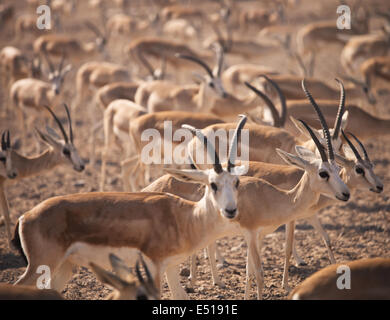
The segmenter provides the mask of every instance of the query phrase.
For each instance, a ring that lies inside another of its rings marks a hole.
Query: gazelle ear
[[[108,285],[116,289],[121,290],[125,287],[127,283],[116,275],[104,269],[90,261],[89,265],[92,270],[96,275],[99,281]]]
[[[342,128],[345,132],[348,122],[348,115],[349,115],[348,111],[345,111],[342,117],[341,124],[341,130]]]
[[[276,148],[276,151],[283,160],[288,164],[303,169],[307,168],[310,164],[309,162],[300,157],[299,156],[288,153],[280,149]]]
[[[65,66],[61,72],[62,76],[65,76],[70,70],[71,72],[72,66],[70,63],[68,66],[67,64],[66,68]]]
[[[303,125],[303,124],[292,116],[290,116],[290,119],[292,122],[301,133],[302,134],[309,140],[311,140],[312,139],[306,128]],[[323,139],[316,129],[310,126],[309,126],[320,142]]]
[[[231,169],[231,173],[232,175],[236,175],[239,176],[244,175],[248,172],[249,166],[249,164],[244,165],[236,166]]]
[[[315,153],[314,153],[310,150],[302,146],[295,146],[295,151],[296,149],[297,154],[305,160],[311,162],[317,159],[319,159],[318,158]]]
[[[351,148],[347,145],[343,144],[342,148],[346,159],[351,160],[355,160],[356,158],[356,157]]]
[[[198,183],[207,184],[208,182],[208,175],[205,171],[193,170],[181,170],[170,168],[163,168],[166,173],[170,174],[178,180],[185,182],[194,183]]]
[[[40,139],[48,145],[52,146],[54,145],[58,145],[57,139],[56,141],[52,136],[48,134],[42,133],[39,129],[35,128],[37,134]]]
[[[46,126],[46,130],[47,132],[52,138],[57,140],[61,140],[61,138],[54,129],[48,126]]]
[[[354,165],[354,161],[348,159],[336,153],[335,152],[335,157],[336,163],[337,163],[343,167],[351,167],[349,166]]]

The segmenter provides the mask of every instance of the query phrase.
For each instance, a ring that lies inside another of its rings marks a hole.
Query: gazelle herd
[[[25,259],[26,269],[13,285],[0,284],[0,299],[64,299],[63,292],[77,267],[89,268],[101,282],[114,290],[106,299],[160,299],[164,297],[163,282],[165,276],[172,299],[187,299],[191,297],[182,285],[180,265],[190,259],[190,286],[197,287],[197,252],[206,248],[213,282],[222,290],[229,289],[223,280],[229,259],[216,241],[225,237],[242,236],[247,250],[242,252],[246,272],[243,297],[249,300],[254,279],[258,299],[262,299],[267,286],[263,248],[267,237],[285,225],[284,263],[281,284],[285,296],[292,299],[390,299],[390,256],[373,258],[376,252],[365,253],[362,259],[341,263],[335,241],[320,222],[321,209],[353,201],[359,192],[372,191],[371,197],[384,192],[386,179],[374,167],[376,155],[371,153],[372,145],[390,136],[390,118],[380,113],[383,102],[390,93],[390,50],[389,3],[376,1],[375,8],[362,1],[347,1],[352,13],[352,30],[337,30],[335,13],[340,1],[330,1],[322,5],[335,15],[314,11],[304,20],[299,8],[310,8],[310,1],[269,1],[201,0],[196,6],[187,1],[135,1],[119,4],[109,1],[49,1],[55,21],[51,30],[37,30],[31,22],[37,6],[47,1],[20,1],[0,6],[5,32],[0,41],[1,100],[0,203],[6,248]],[[13,190],[30,185],[29,177],[44,174],[61,165],[71,166],[73,176],[85,175],[92,192],[62,191],[20,213],[7,199],[7,187],[11,181]],[[295,228],[300,219],[308,221],[324,242],[330,265],[297,284],[289,279],[291,254],[299,269],[307,264],[298,253]],[[339,267],[351,270],[352,291],[337,288]],[[37,288],[39,266],[46,266],[51,272],[44,289]],[[325,49],[337,69],[322,70],[329,63],[321,56]],[[285,66],[298,63],[306,76],[299,75]],[[44,142],[47,148],[41,152],[39,142]],[[271,59],[279,53],[284,61]],[[119,178],[120,184],[111,184],[113,178]],[[342,209],[353,214],[349,204]],[[69,125],[64,128],[62,114]]]

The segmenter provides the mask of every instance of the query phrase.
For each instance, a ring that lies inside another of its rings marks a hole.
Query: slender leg
[[[296,244],[295,237],[292,246],[292,252],[294,259],[296,262],[297,266],[304,266],[308,264],[299,256],[299,255],[296,249]]]
[[[136,189],[134,182],[134,178],[133,174],[135,173],[135,169],[137,168],[137,162],[133,169],[132,168],[132,164],[138,160],[138,156],[133,156],[133,157],[123,160],[121,163],[122,178],[125,192],[126,191],[135,191]]]
[[[179,266],[175,265],[177,266],[171,266],[166,269],[166,276],[169,288],[170,288],[173,301],[174,300],[188,300],[188,296],[183,288],[180,283],[179,274]]]
[[[295,221],[290,221],[286,226],[286,235],[285,252],[285,256],[284,271],[283,276],[282,285],[285,290],[290,291],[290,288],[288,284],[288,272],[292,250],[293,240],[294,239]]]
[[[10,219],[8,202],[5,195],[4,185],[2,181],[0,184],[0,196],[1,208],[4,219],[7,237],[9,246],[11,246],[11,241],[12,237],[11,232],[11,223]]]
[[[216,243],[214,242],[207,247],[208,255],[212,273],[213,283],[214,285],[218,285],[219,287],[223,288],[227,287],[225,285],[219,277],[218,274],[216,266],[216,262],[215,258],[216,254]]]
[[[197,269],[196,265],[196,261],[197,257],[196,254],[193,254],[190,258],[190,274],[189,278],[190,282],[192,288],[194,288],[196,280],[196,269]]]
[[[223,265],[227,262],[226,261],[218,248],[217,242],[216,244],[215,242],[215,246],[216,260],[222,265]]]
[[[247,230],[244,235],[248,245],[248,259],[249,265],[253,264],[257,285],[257,295],[258,299],[262,299],[263,283],[263,272],[261,264],[261,260],[257,244],[257,230]],[[249,277],[248,272],[249,268],[247,265],[247,281]]]
[[[329,236],[323,228],[318,218],[317,214],[315,214],[315,215],[308,219],[309,223],[314,227],[317,232],[319,232],[322,237],[323,240],[328,251],[329,258],[331,262],[331,264],[335,264],[336,262],[336,260],[333,253]]]

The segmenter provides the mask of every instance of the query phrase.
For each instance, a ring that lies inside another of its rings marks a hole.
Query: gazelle
[[[76,76],[76,90],[77,94],[76,101],[73,108],[75,111],[75,108],[80,108],[92,95],[94,90],[98,89],[110,83],[119,82],[126,82],[130,81],[131,77],[129,70],[125,67],[117,64],[107,62],[99,61],[91,61],[83,64],[78,70]]]
[[[383,57],[374,57],[363,62],[360,67],[360,72],[364,80],[364,84],[365,84],[370,88],[377,88],[381,85],[387,86],[390,81],[390,56],[385,56]]]
[[[120,258],[113,254],[109,254],[110,263],[114,272],[113,273],[104,269],[92,262],[89,265],[100,281],[108,285],[114,289],[112,293],[106,297],[106,300],[159,300],[159,294],[149,270],[141,254],[139,254],[139,258],[136,263],[135,270],[136,274],[129,268],[125,264]],[[146,274],[146,280],[141,272],[140,262]]]
[[[378,137],[390,134],[390,119],[385,119],[376,117],[368,113],[358,106],[351,104],[346,104],[346,111],[348,111],[348,123],[345,130],[353,132],[359,132],[359,138],[364,141],[367,139],[374,137]],[[318,122],[311,114],[312,106],[305,100],[289,100],[287,103],[287,119],[285,127],[288,131],[295,135],[299,133],[290,118],[291,116],[297,119],[301,119],[317,129],[319,125]],[[332,123],[338,112],[339,107],[337,101],[327,100],[316,100],[320,106],[325,119],[328,124]]]
[[[386,300],[390,299],[390,258],[366,258],[337,264],[326,267],[315,273],[306,279],[300,284],[290,293],[289,298],[293,300],[363,300],[380,299]],[[349,270],[350,279],[348,282],[350,286],[341,291],[337,285],[340,274],[339,270],[344,271]]]
[[[232,227],[230,221],[239,215],[237,208],[237,190],[239,182],[237,175],[243,169],[234,165],[237,136],[246,121],[244,117],[239,123],[230,149],[231,153],[227,170],[222,169],[215,152],[215,164],[213,169],[204,171],[194,170],[167,170],[180,179],[206,184],[205,196],[198,202],[192,202],[167,193],[90,193],[67,195],[48,199],[27,212],[19,218],[13,243],[24,255],[28,263],[27,269],[16,284],[25,285],[35,283],[37,277],[36,268],[43,263],[50,268],[52,277],[51,284],[54,290],[60,291],[71,276],[73,267],[77,265],[88,266],[88,262],[94,262],[105,268],[109,267],[108,253],[112,252],[128,263],[132,261],[136,252],[141,251],[153,267],[152,273],[157,289],[160,289],[161,276],[166,273],[169,286],[173,292],[179,293],[174,298],[186,298],[187,296],[180,284],[177,272],[177,265],[195,251],[205,246]],[[202,139],[210,152],[215,151],[199,131],[191,131]]]
[[[97,54],[104,53],[104,51],[107,40],[106,36],[101,33],[97,27],[88,21],[85,25],[96,34],[96,38],[95,42],[84,43],[79,41],[76,37],[70,35],[60,34],[49,34],[38,37],[34,42],[33,47],[36,54],[46,55],[46,53],[50,55],[59,57],[65,53],[68,58],[76,65],[80,65],[80,62]]]
[[[126,159],[132,156],[132,152],[134,149],[130,146],[131,140],[129,134],[130,127],[135,119],[147,113],[147,110],[141,106],[129,100],[121,99],[113,100],[104,112],[103,120],[104,130],[104,148],[102,152],[101,179],[100,177],[100,191],[103,191],[105,181],[106,165],[109,149],[113,139],[112,135],[114,135],[115,141],[117,145],[125,156]],[[131,190],[131,186],[129,185],[129,181],[125,171],[123,171],[123,175],[124,190]]]
[[[154,80],[156,76],[153,71],[154,69],[150,62],[148,61],[147,57],[152,57],[158,59],[165,59],[167,63],[169,63],[177,68],[181,68],[186,67],[186,63],[175,58],[175,54],[179,54],[193,56],[199,58],[209,58],[209,54],[203,53],[198,53],[188,46],[180,42],[150,37],[146,37],[132,41],[125,49],[125,53],[137,62],[139,66],[143,66]]]
[[[144,186],[144,181],[141,181],[146,169],[150,169],[143,164],[142,152],[149,142],[142,139],[142,135],[145,130],[150,129],[157,130],[160,137],[164,137],[164,130],[166,121],[172,121],[172,131],[173,133],[180,129],[183,124],[188,124],[199,128],[203,128],[212,124],[224,122],[220,118],[211,114],[203,113],[198,113],[179,111],[162,111],[164,112],[149,113],[132,120],[129,130],[130,141],[134,151],[132,153],[137,155],[126,160],[121,163],[123,177],[125,186],[130,185],[131,190],[137,190],[139,184],[140,185]],[[168,141],[168,143],[172,143],[173,148],[177,146],[181,141]],[[143,179],[147,181],[150,175],[149,171],[146,171],[146,175]],[[161,150],[161,159],[164,159],[164,150]],[[156,166],[161,164],[159,162],[153,165]]]
[[[374,57],[385,56],[388,54],[390,47],[390,32],[387,32],[384,28],[385,35],[377,34],[371,34],[359,36],[352,37],[345,45],[341,53],[340,58],[341,64],[347,73],[352,76],[359,70],[359,66],[366,60]]]
[[[0,167],[1,171],[0,180],[0,185],[1,209],[4,217],[5,225],[7,232],[8,241],[11,241],[10,224],[10,220],[8,204],[5,194],[5,182],[14,181],[39,174],[45,171],[50,170],[59,165],[64,164],[72,164],[74,170],[80,172],[84,170],[84,162],[80,157],[76,148],[73,142],[73,133],[70,115],[66,105],[64,105],[68,116],[69,132],[69,136],[52,110],[48,107],[46,107],[58,125],[63,137],[62,138],[51,128],[47,126],[47,133],[44,133],[37,129],[36,130],[40,138],[47,144],[49,148],[37,156],[31,157],[25,157],[14,150],[11,146],[10,136],[8,130],[7,134],[3,133],[1,146],[5,157],[1,159],[5,165]]]
[[[115,82],[104,85],[104,86],[99,88],[96,93],[96,97],[97,101],[101,108],[101,110],[105,110],[112,101],[119,99],[124,99],[134,101],[135,99],[135,95],[139,86],[139,83],[129,82]]]
[[[301,76],[282,74],[284,75],[267,75],[270,79],[277,83],[287,100],[306,99],[300,88]],[[339,91],[322,80],[315,78],[307,78],[305,81],[313,94],[320,99],[338,100]],[[375,98],[372,94],[367,86],[363,83],[354,83],[354,84],[345,88],[346,95],[353,101],[360,102],[362,98],[366,98],[369,103],[371,104],[375,103]],[[274,96],[270,84],[264,79],[259,79],[259,87],[266,95],[270,97]]]
[[[324,44],[329,43],[344,43],[350,36],[368,33],[369,29],[369,13],[366,9],[362,8],[361,14],[357,14],[360,12],[357,4],[352,10],[354,13],[354,19],[355,21],[348,30],[340,30],[335,27],[335,21],[333,20],[314,22],[306,25],[298,30],[296,38],[298,52],[303,57],[310,54],[310,69],[313,74],[315,63],[315,55]]]
[[[45,110],[41,107],[47,105],[56,106],[60,97],[60,93],[66,76],[71,68],[71,64],[63,68],[64,56],[62,58],[56,70],[54,66],[48,57],[46,55],[50,73],[48,75],[49,82],[31,78],[27,78],[16,81],[11,87],[10,92],[10,97],[15,108],[19,119],[19,122],[24,140],[26,139],[26,128],[31,128],[31,124],[36,122],[37,118],[41,116],[43,110]],[[24,111],[27,111],[29,115],[26,123]]]
[[[251,82],[257,78],[262,75],[274,75],[279,73],[273,68],[267,66],[247,63],[242,64],[236,64],[228,68],[222,72],[221,79],[226,91],[231,93],[237,96],[240,94],[244,94],[243,90],[240,90],[243,83],[246,82]],[[245,89],[245,95],[247,92],[246,87]]]

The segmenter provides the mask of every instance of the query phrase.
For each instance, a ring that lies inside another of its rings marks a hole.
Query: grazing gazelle
[[[10,89],[10,97],[18,115],[23,138],[25,142],[27,132],[26,129],[31,128],[31,124],[36,122],[39,117],[42,117],[43,110],[42,106],[47,105],[56,106],[59,99],[65,77],[71,68],[71,64],[63,67],[65,56],[63,55],[58,67],[58,69],[56,69],[47,55],[45,55],[50,71],[48,76],[49,82],[43,81],[37,79],[29,78],[20,79],[13,84]],[[24,111],[28,112],[28,123],[26,124]]]
[[[335,264],[327,267],[315,273],[306,279],[293,290],[288,297],[293,300],[371,300],[373,299],[390,300],[390,258],[377,258],[369,258]],[[343,282],[342,288],[338,287],[338,279],[344,274],[347,278]],[[347,287],[347,280],[350,285],[350,287]]]
[[[0,166],[0,202],[1,208],[4,218],[8,241],[11,241],[10,222],[8,203],[5,195],[4,184],[8,181],[12,180],[14,181],[39,174],[45,171],[50,170],[59,165],[64,164],[72,164],[74,170],[80,172],[84,170],[84,162],[80,157],[76,148],[73,143],[73,134],[71,120],[67,106],[64,105],[68,116],[69,130],[69,137],[59,120],[50,108],[46,107],[58,125],[63,137],[62,139],[52,128],[47,127],[47,133],[43,133],[37,129],[36,130],[40,138],[47,144],[49,148],[40,154],[29,158],[19,154],[11,146],[9,131],[3,133],[1,147],[5,157],[0,160],[5,164]],[[4,168],[7,172],[4,173]]]
[[[140,252],[135,268],[136,276],[135,276],[131,268],[128,268],[120,258],[111,253],[109,256],[110,263],[114,272],[113,273],[104,269],[92,262],[89,265],[100,281],[115,289],[112,293],[106,297],[106,300],[159,300],[159,292],[156,287],[150,272]],[[146,280],[141,272],[140,263],[141,263],[146,275]]]
[[[245,116],[238,124],[230,149],[229,164],[227,170],[223,170],[216,152],[199,130],[190,130],[201,139],[215,160],[213,169],[201,171],[197,170],[167,170],[180,179],[206,184],[206,190],[202,199],[197,202],[192,202],[168,193],[122,193],[118,192],[73,194],[51,198],[41,203],[20,217],[15,230],[14,245],[19,248],[28,263],[26,270],[16,284],[27,285],[35,283],[38,275],[35,271],[39,265],[46,265],[50,268],[52,277],[51,284],[54,289],[61,290],[72,274],[72,270],[75,265],[88,266],[88,262],[96,262],[104,268],[109,268],[108,253],[113,252],[127,263],[134,262],[136,251],[141,251],[151,263],[153,267],[152,271],[156,286],[160,290],[161,276],[166,273],[170,289],[178,294],[173,298],[186,298],[187,296],[179,281],[178,274],[178,265],[195,251],[206,246],[232,228],[231,220],[235,219],[239,214],[237,207],[237,197],[239,182],[238,174],[242,171],[243,167],[235,167],[234,160],[238,135],[245,123]]]

